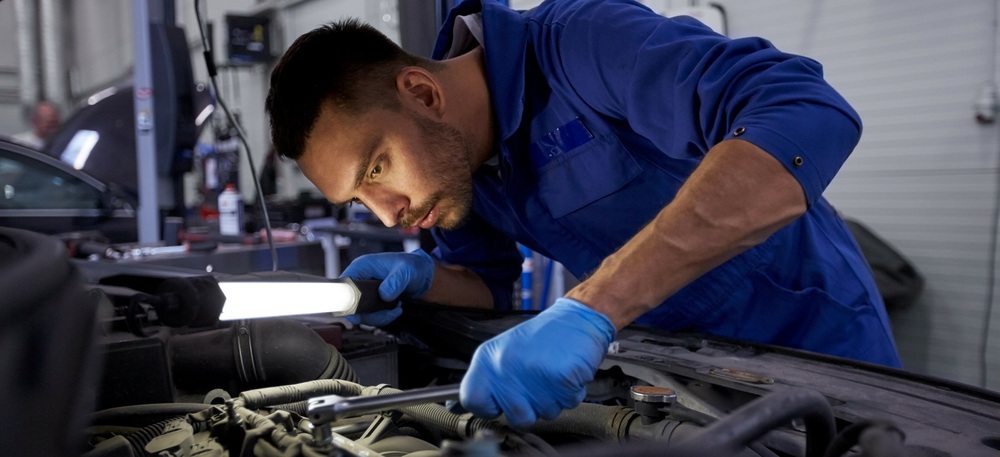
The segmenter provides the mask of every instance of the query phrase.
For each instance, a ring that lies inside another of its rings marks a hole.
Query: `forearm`
[[[434,277],[429,290],[420,298],[426,301],[446,305],[460,306],[489,309],[493,307],[493,300],[491,292],[484,281],[475,272],[459,266],[445,265],[435,261],[435,268]]]
[[[592,275],[568,293],[567,297],[575,299],[608,316],[619,330],[648,310],[653,308],[699,276],[745,250],[762,242],[770,235],[802,214],[807,209],[801,185],[768,153],[745,141],[731,140],[718,144],[708,152],[702,163],[672,201],[653,220],[619,250],[607,258]]]

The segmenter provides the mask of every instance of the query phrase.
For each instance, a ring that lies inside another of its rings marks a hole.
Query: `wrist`
[[[421,298],[425,296],[431,288],[434,279],[436,268],[436,263],[433,258],[428,253],[421,249],[416,249],[408,254],[415,256],[418,270],[422,281],[412,295],[415,298]]]
[[[609,317],[602,313],[573,298],[561,297],[554,302],[545,312],[559,314],[569,314],[581,318],[595,329],[606,339],[606,343],[609,344],[615,339],[617,333],[617,329],[614,323]]]
[[[601,293],[595,286],[587,281],[584,281],[566,293],[565,298],[573,300],[588,307],[593,311],[601,314],[611,321],[616,330],[622,329],[642,313],[634,314],[626,314],[627,309],[620,304],[628,303],[625,299],[617,297],[606,292]]]

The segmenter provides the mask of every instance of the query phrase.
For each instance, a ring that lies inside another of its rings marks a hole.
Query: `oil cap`
[[[630,390],[631,398],[637,402],[667,405],[672,404],[676,399],[676,393],[671,389],[666,387],[650,386],[632,386]]]
[[[652,386],[632,386],[630,389],[630,396],[635,402],[634,409],[641,416],[641,420],[644,425],[648,425],[659,421],[665,418],[667,414],[666,409],[673,404],[676,399],[676,393],[671,388]]]

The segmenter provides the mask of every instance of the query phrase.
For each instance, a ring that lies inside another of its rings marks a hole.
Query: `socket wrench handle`
[[[397,409],[408,406],[459,399],[459,384],[452,385],[413,389],[397,393],[360,397],[343,397],[335,395],[330,395],[308,399],[307,416],[313,424],[325,424],[344,418]]]

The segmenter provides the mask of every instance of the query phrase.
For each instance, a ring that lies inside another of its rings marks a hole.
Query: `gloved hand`
[[[511,426],[522,427],[532,424],[540,418],[553,419],[563,410],[577,406],[585,397],[585,384],[592,379],[610,344],[615,338],[616,330],[609,318],[573,299],[559,298],[552,306],[533,318],[483,343],[475,352],[470,367],[461,383],[460,400],[463,407],[479,416],[493,418],[503,412]]]
[[[342,272],[341,277],[349,277],[355,280],[365,280],[374,279],[383,281],[379,287],[379,295],[382,300],[388,302],[396,300],[405,294],[407,297],[418,298],[429,290],[433,277],[435,265],[432,257],[422,250],[418,250],[408,253],[389,253],[369,254],[358,257]],[[350,322],[381,327],[387,325],[402,314],[401,306],[394,309],[362,315],[346,316]]]

